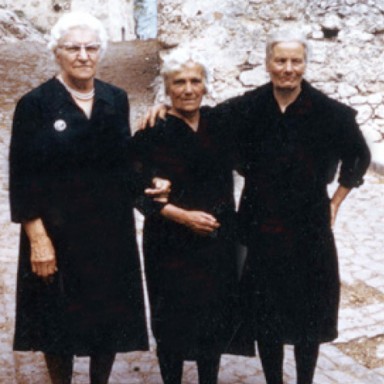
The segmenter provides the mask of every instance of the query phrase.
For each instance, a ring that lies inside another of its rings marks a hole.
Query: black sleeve
[[[232,168],[242,175],[244,174],[244,158],[241,153],[245,141],[249,131],[249,127],[254,127],[253,121],[253,117],[256,113],[252,113],[252,108],[250,100],[246,94],[226,100],[212,108],[208,111],[213,115],[213,119],[225,136],[225,141],[227,148],[227,155],[231,157],[232,161]]]
[[[136,172],[141,175],[143,181],[146,187],[150,187],[153,177],[167,178],[165,176],[157,166],[153,158],[154,149],[156,148],[156,138],[158,129],[158,125],[153,128],[147,127],[146,129],[137,131],[130,142],[130,152],[132,156],[132,160],[133,166]],[[164,204],[155,201],[151,198],[145,195],[144,190],[142,190],[137,196],[135,200],[135,207],[144,215],[148,217],[153,214],[159,214],[159,211],[163,208]]]
[[[13,121],[11,139],[9,161],[9,180],[10,196],[11,218],[13,222],[21,222],[30,220],[41,216],[41,208],[44,191],[43,181],[44,177],[44,170],[42,166],[42,162],[37,149],[39,146],[37,131],[42,124],[42,117],[39,100],[38,98],[29,95],[23,97],[17,104],[14,114]]]
[[[119,143],[122,147],[120,152],[122,157],[121,163],[123,164],[123,170],[125,173],[125,182],[127,189],[134,199],[143,192],[146,184],[143,175],[134,165],[134,154],[132,150],[132,137],[130,125],[130,109],[128,95],[122,91],[117,100],[117,110],[120,115],[119,121],[120,121],[121,142]]]
[[[340,171],[338,180],[341,185],[347,188],[359,187],[363,182],[363,177],[370,163],[370,151],[356,121],[354,111],[348,109],[348,113],[343,113],[341,121],[339,121],[340,127],[340,136],[339,147],[341,163]]]

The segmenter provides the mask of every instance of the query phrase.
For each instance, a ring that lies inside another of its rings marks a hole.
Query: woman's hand
[[[145,189],[145,194],[149,196],[153,197],[154,201],[156,201],[162,203],[166,203],[168,202],[168,198],[171,190],[171,183],[169,180],[156,177],[152,179],[152,188],[149,188]]]
[[[338,211],[341,204],[348,195],[350,191],[350,188],[342,187],[344,186],[339,185],[331,199],[330,206],[331,222],[331,226],[332,228],[335,224]]]
[[[184,224],[194,232],[198,234],[206,236],[210,234],[220,227],[219,223],[214,216],[205,212],[201,211],[186,211],[184,218]]]
[[[32,269],[33,272],[40,277],[45,278],[49,277],[54,274],[57,270],[56,257],[54,248],[50,238],[47,236],[31,242],[31,255],[30,257]]]
[[[157,118],[164,119],[165,119],[166,114],[169,107],[164,104],[158,104],[148,109],[147,113],[141,118],[138,129],[143,130],[147,125],[151,127],[155,126],[156,120]]]
[[[55,250],[51,240],[48,235],[41,219],[37,218],[29,221],[23,222],[23,227],[27,235],[30,242],[31,254],[30,256],[32,272],[42,278],[48,278],[57,272],[57,266]]]
[[[213,215],[202,211],[190,211],[182,209],[171,204],[166,204],[161,211],[162,215],[167,218],[178,223],[186,226],[194,232],[200,235],[207,236],[213,232],[220,227],[220,224]]]
[[[332,201],[331,201],[330,205],[331,221],[331,227],[334,227],[336,220],[337,214],[339,209],[339,205]]]

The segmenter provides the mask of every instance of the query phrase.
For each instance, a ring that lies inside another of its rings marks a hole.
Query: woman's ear
[[[164,76],[164,80],[163,78],[164,84],[163,82],[164,86],[164,92],[166,96],[169,96],[169,78],[168,76]]]
[[[58,49],[57,47],[53,49],[53,53],[54,59],[56,63],[59,63],[59,56]]]

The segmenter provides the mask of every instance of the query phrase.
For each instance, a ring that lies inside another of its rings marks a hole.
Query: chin
[[[83,81],[92,80],[90,79],[94,78],[95,74],[91,74],[87,73],[89,74],[80,74],[76,76],[74,76],[74,78],[80,81],[82,80]]]
[[[289,91],[293,91],[299,88],[300,86],[300,84],[281,84],[276,86],[276,88],[279,90],[288,92]]]
[[[199,109],[199,106],[193,105],[194,106],[190,105],[186,105],[188,106],[183,106],[183,110],[187,112],[191,112],[195,111]]]

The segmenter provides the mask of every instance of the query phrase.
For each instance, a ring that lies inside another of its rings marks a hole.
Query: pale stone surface
[[[356,88],[346,83],[340,83],[338,87],[338,92],[341,98],[347,98],[353,96],[354,96],[359,93],[358,92]]]
[[[368,103],[372,105],[377,105],[381,103],[383,99],[383,94],[381,93],[373,93],[368,96]]]
[[[357,105],[359,105],[367,103],[367,97],[359,95],[355,95],[357,96],[352,96],[350,99],[350,103],[352,106]]]
[[[340,312],[339,323],[339,329],[340,335],[336,341],[337,342],[347,342],[358,338],[365,337],[369,338],[381,334],[383,329],[384,315],[384,303],[367,306],[362,308],[352,308],[344,309]],[[361,281],[368,281],[371,279],[368,278]]]
[[[241,82],[244,86],[255,86],[260,85],[264,83],[266,79],[265,69],[262,67],[257,67],[253,69],[248,71],[245,71],[241,73],[239,78]]]
[[[375,117],[377,117],[381,119],[384,119],[384,105],[379,105],[375,110]]]
[[[106,27],[112,41],[121,41],[124,34],[125,40],[130,40],[135,38],[134,10],[134,0],[115,0],[103,1],[81,0],[65,0],[60,1],[44,0],[37,0],[33,1],[23,0],[2,0],[0,4],[5,8],[23,15],[37,27],[42,30],[49,31],[52,26],[64,12],[73,11],[84,11],[89,12],[100,19]]]
[[[0,42],[16,42],[22,40],[43,42],[44,38],[42,34],[29,22],[23,18],[18,17],[16,13],[9,10],[0,9]]]
[[[340,30],[342,27],[342,21],[338,15],[333,13],[329,13],[328,15],[327,13],[322,23],[323,28],[332,29]]]
[[[355,105],[354,108],[358,111],[357,120],[359,124],[363,124],[369,121],[373,116],[373,111],[370,105],[366,104],[364,105]]]

